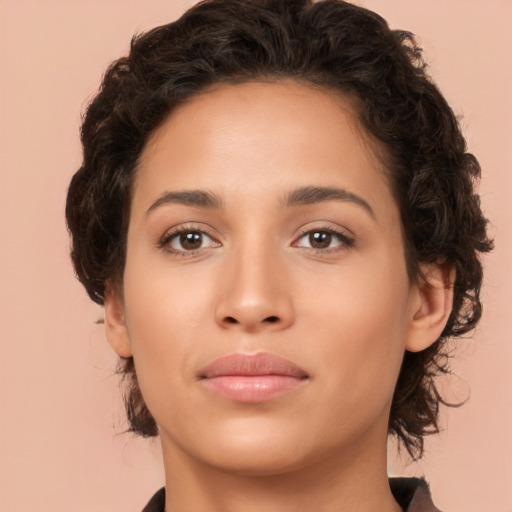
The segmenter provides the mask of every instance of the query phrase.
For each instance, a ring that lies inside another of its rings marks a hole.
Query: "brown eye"
[[[347,248],[353,246],[353,239],[340,232],[329,229],[313,229],[302,234],[302,235],[297,241],[293,243],[293,246],[318,251],[326,251]]]
[[[319,249],[323,249],[328,248],[331,244],[333,236],[332,233],[327,232],[323,231],[314,231],[309,233],[308,238],[309,244],[312,248]]]
[[[218,247],[220,244],[213,239],[208,235],[202,231],[198,230],[189,230],[185,229],[171,234],[164,238],[161,245],[171,251],[171,252],[184,254],[188,252],[192,252],[207,248]]]
[[[187,232],[179,234],[179,242],[182,248],[186,250],[195,250],[200,248],[203,242],[203,238],[202,233],[198,232]]]

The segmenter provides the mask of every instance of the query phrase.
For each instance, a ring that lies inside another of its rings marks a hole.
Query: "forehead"
[[[173,190],[206,188],[213,190],[229,184],[227,191],[251,191],[255,198],[259,192],[263,196],[299,186],[342,186],[355,189],[378,202],[382,199],[383,188],[389,196],[386,171],[379,158],[377,145],[362,128],[358,119],[356,102],[341,94],[288,81],[275,83],[250,82],[241,84],[218,84],[195,96],[174,108],[162,125],[152,134],[140,158],[134,196],[161,193],[164,188]]]
[[[142,158],[147,154],[167,130],[172,130],[174,126],[185,124],[190,130],[195,129],[197,133],[204,132],[228,133],[234,125],[238,131],[244,126],[249,127],[254,137],[259,129],[261,135],[265,136],[270,127],[280,127],[286,124],[290,140],[300,132],[308,138],[324,138],[327,143],[333,140],[338,144],[343,142],[334,128],[349,128],[352,133],[362,143],[367,146],[369,157],[376,156],[380,148],[378,142],[364,130],[359,120],[359,100],[354,97],[330,90],[324,87],[301,83],[289,79],[272,82],[253,81],[234,84],[221,83],[213,85],[190,97],[173,107],[166,119],[153,133],[146,145]],[[318,132],[318,124],[323,124],[325,129]],[[333,137],[325,137],[330,132]],[[179,130],[184,134],[182,125]]]

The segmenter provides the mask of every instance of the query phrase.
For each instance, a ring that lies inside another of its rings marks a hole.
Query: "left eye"
[[[332,249],[344,245],[350,245],[350,240],[340,233],[336,233],[331,231],[318,229],[319,230],[312,230],[302,235],[294,245],[300,247],[310,248],[318,250],[327,249]]]
[[[201,231],[193,230],[188,230],[173,234],[169,236],[165,243],[173,252],[189,252],[201,249],[207,247],[214,247],[218,246],[218,243],[205,233]]]

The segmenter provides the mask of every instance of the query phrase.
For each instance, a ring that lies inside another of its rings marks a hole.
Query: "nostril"
[[[249,323],[251,324],[253,323],[245,320],[241,321],[236,318],[232,316],[227,316],[223,318],[223,322],[225,325],[228,324],[235,325],[240,324],[240,323],[249,325]],[[266,317],[260,322],[263,324],[272,324],[279,323],[281,319],[277,316],[273,315],[271,316]],[[254,326],[258,324],[259,323],[255,321]]]

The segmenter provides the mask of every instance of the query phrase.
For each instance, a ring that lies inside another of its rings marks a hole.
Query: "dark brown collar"
[[[432,501],[428,485],[423,479],[415,478],[389,478],[390,487],[395,499],[405,512],[442,512],[436,508]]]

